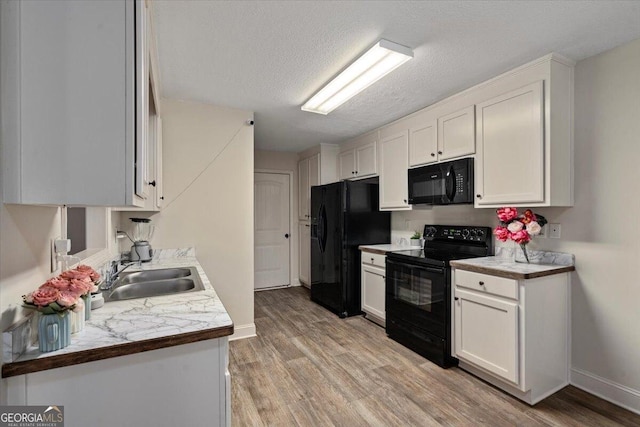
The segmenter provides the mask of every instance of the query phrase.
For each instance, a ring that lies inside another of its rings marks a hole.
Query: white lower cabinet
[[[459,359],[461,367],[530,404],[534,404],[568,385],[569,377],[569,272],[536,278],[519,280],[454,269],[453,274],[454,291],[453,312],[454,355]]]
[[[367,252],[362,252],[361,261],[361,310],[366,313],[367,318],[385,327],[386,318],[385,311],[385,262],[386,256]]]
[[[228,366],[228,337],[203,341],[41,371],[2,379],[3,385],[8,391],[0,400],[1,405],[61,405],[65,407],[64,416],[66,425],[99,427],[116,426],[148,426],[167,427],[183,425],[204,426],[231,426],[231,387]]]

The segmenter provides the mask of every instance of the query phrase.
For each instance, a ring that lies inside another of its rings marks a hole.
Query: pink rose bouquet
[[[74,310],[78,304],[81,297],[97,291],[99,282],[100,276],[93,268],[85,265],[80,265],[76,269],[68,270],[62,273],[57,277],[48,280],[36,290],[28,294],[23,296],[24,307],[35,309],[45,314],[62,313],[68,310]]]
[[[505,242],[510,239],[519,244],[528,263],[530,261],[527,253],[526,246],[530,241],[532,237],[540,234],[542,228],[548,221],[541,215],[535,214],[529,209],[525,210],[523,214],[519,215],[517,209],[512,207],[504,207],[496,210],[498,218],[500,221],[500,226],[496,227],[493,233],[499,241]]]

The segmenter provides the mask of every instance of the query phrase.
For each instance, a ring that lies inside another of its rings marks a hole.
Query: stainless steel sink
[[[122,273],[121,277],[115,281],[110,290],[103,291],[105,302],[142,298],[204,290],[204,287],[202,283],[195,267],[188,267],[186,268],[173,268]]]

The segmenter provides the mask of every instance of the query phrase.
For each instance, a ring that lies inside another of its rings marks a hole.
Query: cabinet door
[[[355,150],[352,149],[344,152],[340,153],[338,157],[339,179],[342,180],[352,179],[355,175],[356,166],[355,155]]]
[[[302,159],[298,164],[298,204],[299,220],[309,220],[309,202],[308,204],[309,196],[309,159]]]
[[[515,302],[509,302],[461,290],[456,287],[454,304],[455,320],[454,326],[455,334],[455,355],[461,360],[470,362],[498,376],[515,384],[519,383],[519,372],[518,307]]]
[[[355,172],[357,177],[363,177],[376,175],[377,173],[376,142],[372,142],[367,144],[357,147],[355,151],[356,155],[356,167]]]
[[[379,185],[380,199],[380,210],[403,210],[410,209],[408,202],[408,130],[398,134],[390,136],[380,141],[380,181]]]
[[[476,159],[475,185],[476,189],[476,205],[496,205],[539,202],[544,202],[544,156],[543,81],[535,83],[497,97],[477,105],[477,131],[478,149]]]
[[[373,315],[378,317],[382,320],[386,320],[385,313],[385,269],[362,265],[361,274],[362,297],[361,302],[361,306],[362,310]]]
[[[475,124],[474,109],[473,105],[445,116],[438,118],[438,149],[439,161],[471,154],[475,153],[475,132],[474,128]]]
[[[149,195],[149,186],[150,178],[149,163],[150,159],[149,154],[149,78],[149,57],[147,27],[147,10],[143,1],[135,1],[136,15],[136,28],[141,30],[136,31],[136,130],[135,149],[136,153],[135,168],[135,194],[143,199],[147,199]]]
[[[300,223],[299,226],[299,281],[304,284],[309,285],[310,281],[310,225],[307,223]]]
[[[438,158],[437,153],[438,149],[437,142],[437,125],[435,119],[423,124],[423,125],[411,128],[409,132],[409,165],[412,166],[436,162]]]

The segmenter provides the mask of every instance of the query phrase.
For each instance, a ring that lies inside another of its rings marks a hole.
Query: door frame
[[[297,233],[297,229],[294,230],[294,215],[297,219],[297,212],[293,209],[297,208],[293,206],[293,192],[294,188],[293,184],[294,178],[294,171],[290,170],[262,169],[254,169],[254,183],[256,173],[272,174],[289,175],[289,233],[289,273],[288,271],[289,279],[289,285],[284,287],[300,286],[300,283],[297,278],[297,275],[294,276],[293,271],[294,266],[292,260],[293,246],[292,242],[298,238]],[[263,290],[268,290],[272,288],[266,288]],[[254,287],[254,293],[256,290]],[[264,289],[260,289],[259,291]]]

